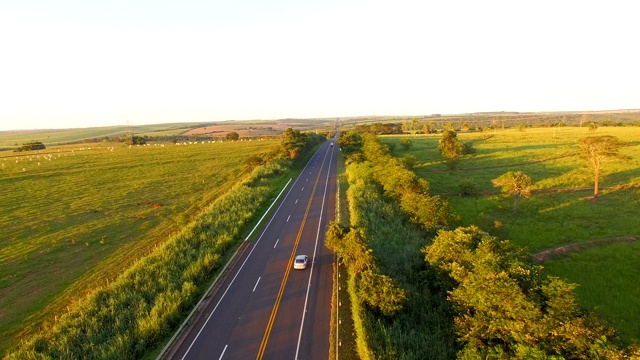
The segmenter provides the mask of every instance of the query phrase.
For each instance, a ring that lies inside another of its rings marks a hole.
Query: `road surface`
[[[235,264],[201,316],[173,355],[172,359],[327,359],[329,355],[329,333],[332,287],[332,269],[333,255],[324,246],[325,231],[327,223],[334,219],[336,192],[336,146],[330,146],[336,139],[332,139],[322,145],[289,188],[281,202],[260,235],[249,245]],[[293,270],[293,258],[298,254],[309,255],[309,264],[306,270]]]

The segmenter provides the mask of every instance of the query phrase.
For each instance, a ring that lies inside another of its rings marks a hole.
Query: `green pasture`
[[[39,141],[48,146],[59,144],[82,142],[84,140],[95,139],[101,139],[107,137],[125,136],[129,134],[156,136],[171,136],[178,135],[190,129],[204,125],[201,123],[173,123],[169,124],[161,124],[130,126],[115,126],[84,128],[62,129],[25,130],[11,131],[0,131],[0,149],[13,149],[29,141]]]
[[[523,132],[511,129],[482,132],[458,132],[459,141],[472,143],[476,153],[462,158],[454,171],[448,170],[437,148],[440,134],[409,136],[382,136],[380,141],[393,146],[392,154],[399,157],[413,155],[416,159],[414,171],[431,183],[431,193],[445,196],[462,220],[453,226],[475,224],[495,235],[527,247],[533,252],[566,244],[640,233],[637,219],[640,205],[640,127],[600,127],[594,133],[585,128],[561,127],[557,128],[528,128]],[[578,150],[576,140],[589,135],[614,135],[628,144],[620,151],[630,159],[605,162],[602,168],[600,183],[601,192],[597,199],[593,199],[593,171],[584,160],[575,155]],[[512,199],[505,199],[490,181],[507,172],[520,170],[532,177],[534,193],[531,198],[520,200],[518,214],[512,214]],[[637,282],[637,277],[621,273],[617,280],[607,292],[610,296],[625,300],[625,295]],[[622,300],[618,303],[599,303],[585,298],[583,293],[578,294],[586,306],[607,308],[605,314],[616,314],[616,307],[634,308],[634,319],[640,319],[640,307]],[[460,196],[460,187],[463,182],[472,183],[476,190],[476,196]],[[577,280],[586,282],[599,275],[595,268],[584,267],[584,277]],[[573,281],[565,268],[555,267],[550,273]],[[626,336],[640,339],[639,329],[620,327]],[[399,141],[408,137],[413,145],[407,150],[403,149]],[[602,267],[614,266],[615,259],[603,258]],[[621,249],[629,244],[620,244]]]
[[[618,243],[595,247],[578,252],[568,254],[560,258],[546,261],[543,265],[546,273],[561,276],[571,282],[580,284],[576,290],[582,304],[611,320],[614,326],[618,330],[622,340],[627,343],[631,341],[632,336],[638,340],[640,332],[640,324],[638,312],[640,308],[640,288],[637,284],[640,273],[638,262],[640,258],[640,242],[633,243]]]
[[[49,147],[45,150],[19,153],[7,152],[0,153],[0,226],[3,230],[0,236],[0,351],[4,352],[12,340],[33,329],[34,324],[64,312],[71,299],[111,280],[194,218],[201,209],[229,189],[253,168],[246,161],[251,155],[265,153],[279,141],[270,140],[182,145],[131,146],[103,143]]]

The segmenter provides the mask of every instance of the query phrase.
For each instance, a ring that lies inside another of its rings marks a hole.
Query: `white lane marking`
[[[225,346],[219,358],[219,360],[223,358],[224,353],[225,353],[228,346],[228,344],[226,345]]]
[[[304,187],[302,187],[301,190],[302,192],[304,189]]]
[[[296,353],[294,359],[298,359],[299,352],[301,343],[301,340],[307,307],[311,283],[317,251],[321,228],[322,228],[322,224],[324,209],[327,192],[328,185],[332,159],[333,157],[333,153],[331,153],[330,160],[328,167],[327,174],[321,208],[317,232],[315,241],[315,245],[314,249],[309,273],[309,277],[303,310],[299,334],[296,349]]]
[[[279,239],[277,239],[274,245],[274,249],[276,247],[279,241]]]
[[[261,278],[262,277],[258,277],[256,284],[255,284],[252,292],[256,292],[255,291],[259,282]]]
[[[290,195],[298,181],[302,178],[298,176],[284,198],[276,209],[273,215],[269,220],[258,237],[250,251],[231,280],[230,284],[227,287],[200,329],[185,352],[181,359],[184,360],[187,356],[189,352],[194,345],[212,317],[217,309],[224,299],[227,293],[235,281],[253,253],[255,249],[260,242],[263,236],[275,218],[275,214],[279,213],[289,195]],[[274,205],[286,187],[286,185],[273,203]],[[307,163],[302,171],[306,171],[310,163]],[[288,185],[290,181],[286,184]]]
[[[299,199],[296,199],[295,204],[297,204],[298,200]]]
[[[287,222],[289,222],[290,216],[290,214],[287,219]]]

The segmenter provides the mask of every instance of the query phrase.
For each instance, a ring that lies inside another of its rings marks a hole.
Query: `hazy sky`
[[[0,0],[0,129],[58,128],[188,121],[215,121],[229,119],[268,119],[292,117],[331,117],[365,115],[406,115],[492,111],[544,111],[640,108],[640,52],[637,38],[640,33],[636,1],[484,1],[228,0],[133,1],[127,0]]]

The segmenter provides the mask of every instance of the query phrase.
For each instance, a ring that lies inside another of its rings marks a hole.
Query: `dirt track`
[[[533,255],[538,261],[543,262],[551,258],[558,257],[566,253],[574,252],[593,247],[612,243],[627,242],[631,242],[640,240],[640,235],[630,235],[626,236],[602,239],[587,241],[585,242],[568,244],[560,247],[542,251]]]

